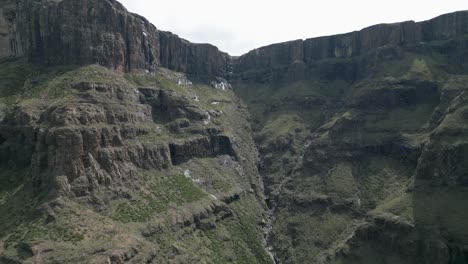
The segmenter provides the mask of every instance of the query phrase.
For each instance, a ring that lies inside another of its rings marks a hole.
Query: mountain
[[[128,12],[119,2],[112,0],[0,0],[0,263],[375,263],[468,263],[468,231],[466,205],[468,201],[468,11],[462,11],[444,15],[428,21],[377,25],[351,33],[276,44],[254,50],[240,57],[232,57],[209,44],[195,44],[158,29],[141,16]]]

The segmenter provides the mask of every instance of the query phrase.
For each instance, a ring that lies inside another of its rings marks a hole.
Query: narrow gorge
[[[446,14],[427,21],[376,25],[350,33],[275,44],[253,50],[239,57],[233,57],[212,45],[191,43],[170,32],[161,31],[141,16],[128,12],[122,4],[113,0],[0,0],[0,263],[227,263],[420,264],[468,264],[468,62],[468,10]]]

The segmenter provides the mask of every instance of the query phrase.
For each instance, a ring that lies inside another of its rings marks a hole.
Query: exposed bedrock
[[[468,12],[456,12],[418,23],[411,21],[401,23],[376,25],[362,30],[345,34],[280,43],[256,49],[238,58],[233,58],[209,44],[195,44],[180,38],[172,33],[159,30],[144,18],[129,12],[119,3],[113,0],[90,0],[82,1],[74,0],[52,1],[23,0],[15,2],[10,0],[2,0],[0,11],[0,58],[28,56],[31,61],[47,65],[76,64],[87,64],[96,63],[123,71],[138,70],[152,70],[160,66],[190,74],[229,77],[234,73],[235,78],[264,80],[273,79],[295,79],[306,78],[318,71],[323,77],[355,79],[360,77],[368,71],[369,59],[358,59],[360,55],[375,51],[375,58],[389,58],[401,56],[398,46],[409,46],[436,40],[455,39],[468,33]],[[334,61],[322,61],[337,58],[356,58],[352,60]],[[466,41],[459,40],[451,45],[466,45]],[[455,58],[461,62],[463,58]]]
[[[255,79],[260,81],[275,80],[295,80],[312,76],[317,74],[328,79],[344,79],[353,80],[361,78],[370,71],[369,66],[376,60],[389,59],[401,57],[401,51],[397,47],[415,45],[436,40],[447,40],[461,37],[468,33],[468,12],[462,11],[445,15],[423,22],[408,21],[400,23],[375,25],[361,30],[344,34],[293,41],[271,45],[253,50],[239,58],[235,70],[235,75],[242,79]],[[466,46],[466,40],[460,40],[459,42],[453,41],[452,46],[461,45]],[[359,57],[373,51],[371,58],[366,58]]]
[[[2,0],[2,6],[0,10],[0,58],[28,56],[31,61],[45,65],[52,65],[75,64],[82,65],[95,63],[122,71],[128,71],[141,69],[153,71],[159,66],[191,74],[204,75],[226,76],[228,56],[210,44],[193,44],[169,32],[160,31],[143,17],[129,12],[118,2],[113,0],[86,0],[44,1],[28,0],[14,1]]]
[[[180,143],[174,143],[170,144],[170,147],[172,163],[175,165],[182,163],[191,159],[195,157],[209,157],[221,155],[228,155],[235,156],[230,139],[228,137],[221,135],[215,135],[217,136],[203,137],[198,138],[191,140],[187,140]]]
[[[9,110],[0,124],[0,167],[7,169],[18,169],[30,167],[34,185],[41,189],[45,188],[50,189],[52,193],[79,197],[88,196],[102,187],[111,189],[139,179],[138,169],[164,170],[195,158],[214,157],[221,155],[236,156],[231,139],[227,136],[220,134],[222,129],[192,128],[191,124],[203,123],[206,112],[193,105],[183,96],[173,92],[169,93],[155,87],[137,89],[116,85],[81,82],[72,87],[78,92],[79,99],[72,102],[60,103],[48,106],[44,105],[37,109],[14,108]],[[155,128],[165,127],[174,130],[174,135],[184,130],[188,135],[183,139],[160,139],[156,136],[151,136],[150,140],[140,140],[153,133]]]

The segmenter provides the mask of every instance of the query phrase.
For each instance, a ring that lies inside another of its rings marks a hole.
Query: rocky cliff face
[[[239,77],[251,79],[274,78],[278,80],[287,78],[291,80],[313,76],[316,68],[325,67],[319,62],[328,59],[339,59],[356,58],[378,49],[377,56],[386,57],[398,56],[398,51],[390,47],[404,46],[439,40],[441,41],[465,36],[468,31],[468,14],[464,11],[444,15],[427,21],[417,23],[413,21],[391,24],[383,24],[369,27],[362,30],[345,34],[294,41],[272,45],[253,50],[239,58],[236,72]],[[357,62],[352,65],[339,65],[340,61],[333,61],[333,65],[324,65],[335,68],[330,70],[354,71],[341,77],[356,78],[366,74],[362,68],[366,66],[366,62]],[[330,78],[337,78],[333,74]]]
[[[417,23],[411,21],[402,23],[377,25],[355,32],[340,35],[288,42],[261,48],[252,51],[236,60],[209,44],[193,44],[169,32],[160,31],[143,17],[130,13],[119,3],[113,0],[103,1],[94,0],[86,1],[39,1],[29,0],[17,1],[3,0],[0,15],[0,37],[1,47],[0,58],[28,56],[31,61],[49,65],[75,64],[80,65],[95,63],[122,71],[128,71],[141,69],[153,71],[159,66],[191,74],[225,77],[230,76],[233,70],[241,78],[252,78],[255,74],[259,78],[265,78],[268,71],[282,79],[289,74],[289,79],[310,77],[312,69],[318,61],[335,58],[353,58],[386,46],[410,45],[428,41],[454,39],[467,33],[468,16],[466,12],[460,12],[444,15],[428,21]],[[382,52],[384,56],[395,56],[391,50]]]
[[[45,65],[62,65],[69,64],[82,65],[95,63],[121,71],[142,70],[154,71],[158,66],[193,74],[225,77],[228,55],[219,51],[216,47],[208,44],[194,44],[182,39],[168,32],[160,31],[141,16],[128,12],[119,2],[111,0],[107,1],[96,0],[86,1],[36,1],[32,0],[18,1],[11,1],[3,0],[0,12],[0,26],[1,30],[0,42],[2,47],[0,58],[28,56],[31,61]]]
[[[0,235],[1,239],[0,262],[13,263],[31,262],[104,263],[193,263],[210,261],[215,259],[237,263],[269,263],[270,258],[264,248],[261,228],[258,224],[264,219],[263,187],[256,169],[257,157],[247,120],[247,112],[231,90],[224,90],[203,84],[190,82],[184,74],[161,69],[152,74],[147,73],[122,75],[101,65],[65,68],[56,67],[34,74],[19,74],[24,80],[6,84],[16,88],[15,93],[7,95],[2,89],[2,119],[0,123]],[[10,60],[0,63],[7,75],[14,69],[23,73],[37,69],[22,60]]]
[[[17,31],[16,18],[16,6],[15,2],[11,1],[4,1],[0,9],[1,13],[0,18],[0,51],[1,57],[13,57],[20,56],[24,55],[24,50],[16,40],[20,38],[20,36]]]
[[[228,54],[219,51],[216,47],[209,44],[193,44],[169,32],[160,32],[159,36],[160,40],[160,65],[167,68],[186,73],[200,75],[209,75],[221,77],[226,77],[229,75],[228,70],[228,65],[231,59]]]

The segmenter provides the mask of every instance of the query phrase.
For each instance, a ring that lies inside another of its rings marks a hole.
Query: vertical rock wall
[[[19,57],[27,55],[32,62],[47,65],[55,65],[72,64],[81,65],[95,63],[122,71],[129,71],[137,69],[142,69],[151,71],[160,66],[184,72],[191,74],[225,76],[228,56],[210,44],[194,44],[180,38],[176,35],[160,31],[143,17],[128,12],[119,2],[111,0],[75,0],[53,1],[22,0],[16,3],[4,0],[0,9],[0,58]]]
[[[440,16],[434,19],[417,23],[413,21],[409,21],[400,23],[375,25],[362,30],[344,34],[293,41],[271,45],[254,50],[240,57],[236,69],[236,74],[244,77],[250,72],[267,72],[277,68],[287,67],[291,68],[301,64],[310,65],[324,59],[345,58],[357,57],[375,49],[389,45],[407,45],[436,40],[445,40],[459,37],[468,34],[468,12],[463,11],[453,13]]]

